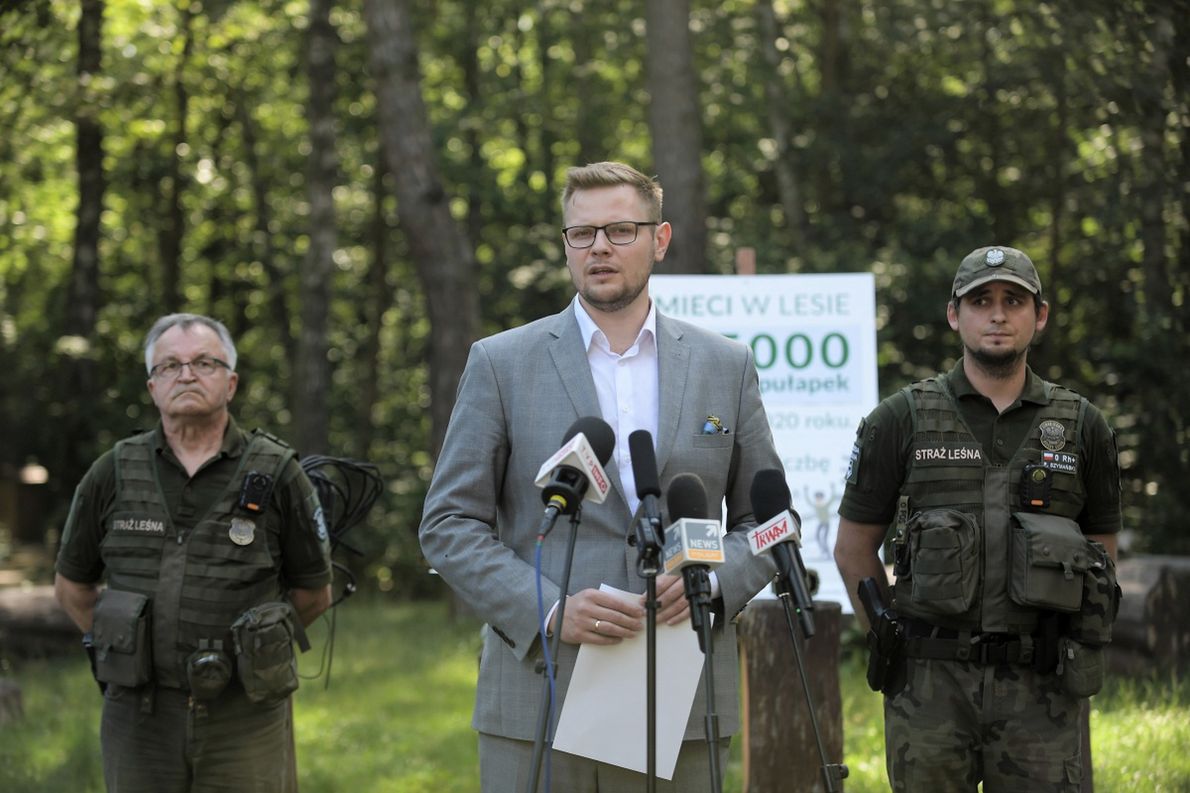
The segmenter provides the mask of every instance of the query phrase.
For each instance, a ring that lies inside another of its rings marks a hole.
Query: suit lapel
[[[657,330],[659,381],[659,403],[657,457],[658,473],[664,471],[678,437],[682,408],[690,364],[691,352],[689,345],[683,341],[681,329],[666,317],[657,313]]]
[[[549,351],[561,383],[578,417],[591,416],[603,418],[581,333],[571,303],[565,310],[556,316],[557,320],[549,330],[552,338],[549,344]],[[620,498],[625,510],[627,503],[614,455],[605,467],[613,488]],[[627,439],[616,439],[617,443],[627,443]]]

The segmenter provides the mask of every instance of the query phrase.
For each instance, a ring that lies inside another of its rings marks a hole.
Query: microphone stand
[[[638,552],[637,571],[646,580],[646,639],[647,657],[646,670],[647,691],[646,700],[647,734],[646,743],[647,764],[646,793],[655,793],[657,780],[656,771],[656,616],[657,609],[656,588],[656,577],[660,569],[660,555],[663,547],[658,540],[660,520],[642,516],[635,524],[635,536],[630,539],[630,544],[635,545]]]
[[[721,771],[718,751],[719,735],[718,717],[715,708],[715,698],[712,629],[708,613],[711,603],[711,587],[707,568],[703,566],[686,567],[683,572],[689,571],[690,575],[683,575],[687,596],[690,602],[692,623],[698,635],[700,647],[704,653],[704,677],[706,697],[706,714],[704,720],[704,728],[708,749],[712,793],[721,793]]]
[[[539,775],[545,751],[551,747],[553,727],[550,716],[552,706],[553,672],[557,664],[570,576],[581,513],[581,502],[571,515],[564,571],[560,585],[559,604],[557,610],[556,630],[551,642],[549,656],[553,661],[553,668],[546,668],[543,661],[540,670],[544,673],[542,697],[540,701],[538,719],[532,762],[532,769],[527,789],[528,793],[535,793],[538,789]]]
[[[849,771],[845,764],[832,764],[828,761],[816,717],[811,693],[795,625],[794,609],[791,603],[794,599],[790,583],[784,575],[778,575],[774,587],[783,605],[789,634],[793,645],[795,660],[809,714],[818,752],[821,762],[820,769],[826,793],[837,793],[842,790],[842,780],[848,776]],[[808,613],[803,604],[798,604],[799,615],[802,619],[801,624],[807,640],[814,633],[812,620],[807,622]]]

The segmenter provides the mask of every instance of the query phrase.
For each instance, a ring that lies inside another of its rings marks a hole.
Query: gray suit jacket
[[[573,306],[560,313],[479,341],[471,349],[443,447],[424,506],[420,539],[425,558],[489,625],[482,652],[473,725],[479,732],[533,741],[543,678],[533,670],[541,656],[534,566],[536,534],[544,512],[540,490],[532,483],[539,468],[562,444],[566,431],[578,417],[602,415]],[[720,518],[722,497],[727,499],[727,527],[734,529],[753,525],[749,492],[754,473],[763,468],[781,468],[761,401],[750,349],[725,337],[658,314],[659,412],[657,459],[663,497],[672,478],[679,473],[696,473],[706,486],[710,518]],[[584,502],[568,590],[572,593],[603,584],[642,593],[646,582],[636,574],[637,551],[626,543],[633,526],[614,459],[607,468],[614,489],[602,505]],[[743,532],[734,532],[725,539],[726,563],[717,569],[724,614],[733,618],[776,572],[768,557],[753,557]],[[716,702],[722,737],[738,730],[737,657],[734,624],[720,614],[713,634]],[[564,569],[569,528],[564,516],[542,546],[543,596],[546,610],[557,600]],[[559,697],[564,697],[579,647],[562,643],[557,676]],[[687,738],[703,737],[704,687],[701,681],[685,732]],[[708,415],[719,416],[730,433],[704,436],[701,429]]]

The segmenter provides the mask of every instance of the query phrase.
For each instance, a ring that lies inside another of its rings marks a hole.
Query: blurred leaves
[[[1153,550],[1190,552],[1179,518],[1190,510],[1187,422],[1190,404],[1187,225],[1190,11],[1186,0],[1012,0],[772,1],[780,60],[775,71],[764,61],[754,0],[693,0],[691,26],[702,116],[710,268],[728,274],[739,246],[756,248],[759,272],[873,271],[878,287],[882,392],[949,365],[959,352],[943,311],[955,265],[968,250],[994,241],[1021,247],[1035,257],[1053,307],[1051,325],[1032,359],[1041,374],[1073,386],[1102,406],[1120,433],[1128,527]],[[35,456],[51,469],[56,508],[45,525],[60,524],[74,484],[54,475],[84,465],[118,438],[155,420],[144,390],[141,335],[163,307],[160,249],[171,158],[181,162],[185,221],[180,258],[185,309],[218,315],[232,328],[241,351],[240,420],[286,436],[292,416],[288,385],[293,369],[277,317],[300,317],[296,273],[309,237],[304,173],[311,153],[305,118],[304,3],[273,0],[192,3],[192,47],[181,74],[180,4],[107,0],[102,75],[81,86],[75,71],[77,7],[66,0],[0,4],[0,368],[0,464],[18,465]],[[443,0],[417,4],[421,81],[452,211],[474,243],[485,334],[559,310],[571,293],[559,243],[558,193],[567,166],[595,159],[625,159],[650,172],[643,5],[623,0]],[[346,0],[332,14],[338,36],[336,109],[341,181],[335,190],[338,246],[331,289],[331,452],[377,462],[387,481],[386,495],[355,539],[367,553],[365,574],[409,595],[428,590],[414,534],[430,472],[426,313],[393,196],[394,173],[376,189],[380,150],[361,0]],[[63,338],[77,196],[72,120],[82,91],[96,100],[104,133],[106,184],[100,251],[101,306],[94,339]],[[93,355],[101,385],[94,394],[66,393],[49,373],[64,355]],[[774,157],[783,149],[799,188],[806,226],[795,236],[780,202]],[[778,80],[790,140],[776,146],[764,80]],[[67,415],[87,421],[91,443],[62,449],[55,430]],[[188,90],[187,140],[174,149],[174,79]],[[362,405],[358,385],[375,365],[376,403]],[[391,294],[376,313],[374,264]],[[362,354],[373,322],[379,330],[376,363]]]

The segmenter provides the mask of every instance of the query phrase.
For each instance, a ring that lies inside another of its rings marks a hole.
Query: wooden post
[[[776,599],[752,601],[741,616],[738,631],[741,665],[744,793],[817,793],[824,790],[820,758],[782,604]],[[806,642],[797,628],[797,636],[828,763],[841,763],[843,758],[843,724],[839,672],[839,651],[842,607],[836,602],[815,602],[815,635]]]
[[[735,259],[736,275],[756,275],[756,252],[755,248],[749,247],[742,247],[736,250]]]

